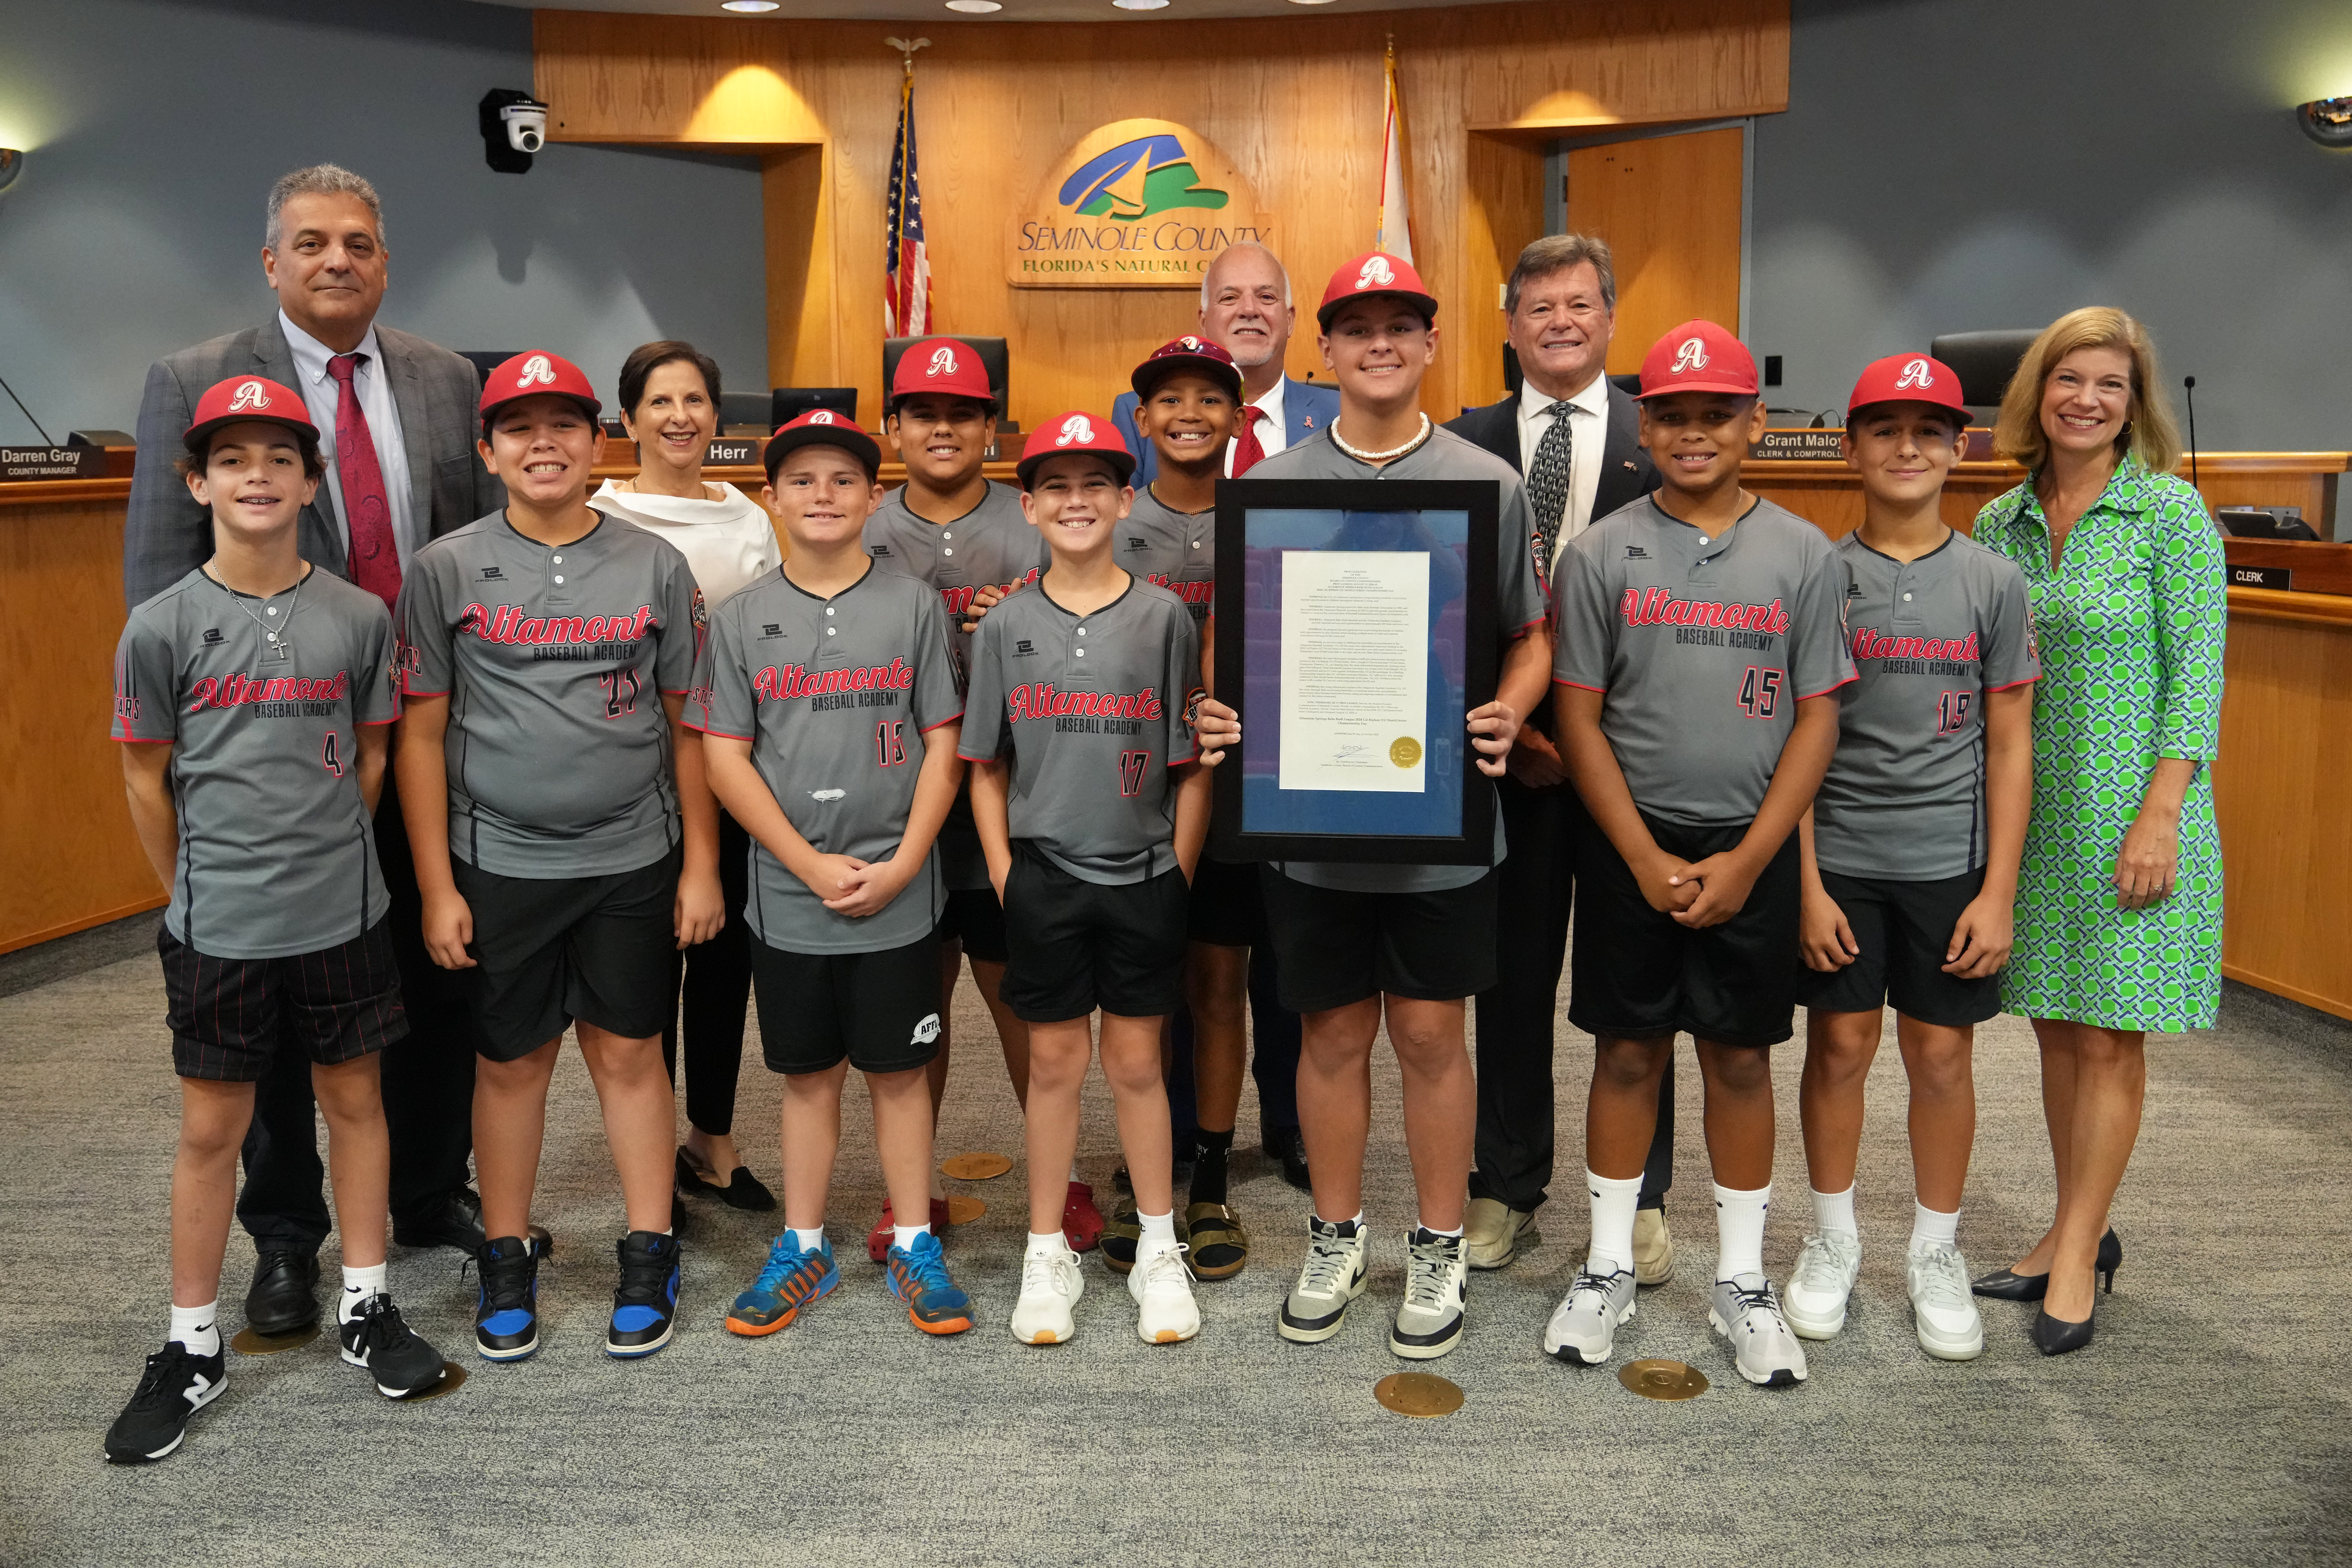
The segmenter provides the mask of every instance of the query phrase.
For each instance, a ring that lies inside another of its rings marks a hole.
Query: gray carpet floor
[[[559,1237],[543,1285],[545,1348],[530,1363],[493,1368],[467,1353],[469,1297],[456,1254],[394,1250],[392,1285],[412,1324],[470,1364],[465,1386],[435,1404],[394,1406],[320,1342],[272,1359],[233,1358],[229,1387],[166,1463],[129,1470],[100,1463],[100,1440],[164,1327],[167,1185],[176,1115],[154,959],[85,946],[104,965],[0,993],[0,1560],[9,1563],[2295,1563],[2352,1561],[2352,1347],[2336,1310],[2352,1294],[2346,1171],[2352,1159],[2352,1029],[2234,988],[2222,1029],[2152,1043],[2148,1121],[2116,1219],[2129,1255],[2088,1352],[2045,1362],[2024,1339],[2028,1310],[1990,1303],[1987,1354],[1968,1365],[1932,1362],[1914,1343],[1899,1262],[1910,1213],[1900,1068],[1890,1039],[1874,1075],[1859,1203],[1868,1251],[1845,1332],[1811,1351],[1812,1381],[1787,1393],[1741,1384],[1705,1326],[1713,1245],[1695,1071],[1685,1063],[1675,1223],[1681,1272],[1644,1298],[1620,1352],[1688,1360],[1715,1384],[1696,1401],[1659,1405],[1540,1356],[1538,1338],[1584,1246],[1579,1169],[1583,1038],[1561,1025],[1562,1186],[1542,1247],[1503,1273],[1474,1277],[1468,1343],[1435,1368],[1467,1397],[1449,1418],[1410,1420],[1376,1404],[1410,1213],[1392,1061],[1380,1066],[1368,1207],[1380,1234],[1371,1289],[1339,1339],[1315,1348],[1278,1341],[1272,1315],[1301,1258],[1306,1205],[1255,1149],[1237,1160],[1235,1200],[1260,1243],[1244,1276],[1201,1289],[1205,1331],[1183,1347],[1141,1345],[1121,1280],[1090,1261],[1076,1342],[1030,1350],[1004,1329],[1017,1287],[1022,1173],[954,1186],[989,1207],[949,1238],[951,1263],[982,1308],[982,1327],[945,1342],[912,1331],[853,1241],[880,1201],[865,1103],[850,1107],[835,1208],[845,1288],[774,1338],[734,1339],[719,1319],[763,1255],[766,1218],[706,1208],[688,1248],[680,1338],[649,1363],[612,1363],[598,1350],[620,1213],[587,1077],[571,1051],[559,1069],[538,1213]],[[2044,1224],[2048,1173],[2030,1032],[2006,1018],[1979,1033],[1981,1131],[1961,1240],[1980,1268],[2006,1263]],[[940,1151],[1021,1151],[1017,1113],[968,984]],[[1777,1052],[1784,1134],[1767,1258],[1784,1276],[1808,1220],[1794,1109],[1799,1051]],[[752,1056],[737,1129],[755,1169],[773,1180],[777,1088]],[[1116,1148],[1097,1077],[1081,1157],[1106,1198]],[[250,1253],[233,1239],[223,1328],[234,1330]]]

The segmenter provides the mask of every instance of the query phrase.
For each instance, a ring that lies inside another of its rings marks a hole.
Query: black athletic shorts
[[[1278,999],[1285,1010],[1303,1014],[1339,1008],[1383,994],[1414,1000],[1459,1001],[1496,984],[1496,879],[1492,870],[1466,887],[1435,891],[1377,893],[1331,889],[1297,881],[1267,866],[1260,868],[1267,930],[1276,958]]]
[[[1878,1013],[1890,1001],[1899,1014],[1936,1026],[1965,1027],[1986,1021],[2000,1012],[2000,975],[1969,981],[1942,971],[1951,935],[1964,909],[1982,890],[1983,868],[1950,879],[1914,881],[1852,878],[1822,868],[1823,889],[1843,910],[1860,952],[1852,963],[1830,974],[1805,968],[1801,974],[1801,1001],[1819,1011]]]
[[[1008,962],[1006,927],[1003,910],[992,886],[974,889],[949,889],[934,936],[939,943],[960,942],[962,952],[973,961],[1003,964]]]
[[[929,934],[902,947],[877,952],[808,953],[788,952],[755,940],[751,945],[751,965],[765,1062],[776,1073],[799,1074],[826,1070],[845,1058],[860,1072],[894,1072],[926,1067],[937,1054],[942,1026],[938,939]]]
[[[338,1065],[382,1050],[409,1033],[387,917],[355,938],[320,952],[273,959],[225,959],[204,954],[159,929],[157,944],[166,984],[168,1026],[172,1032],[174,1071],[182,1078],[226,1082],[254,1082],[262,1078],[281,1043],[301,1049],[314,1065]]]
[[[1719,925],[1693,931],[1649,906],[1626,862],[1597,825],[1580,836],[1569,1019],[1575,1027],[1600,1037],[1647,1038],[1683,1033],[1726,1046],[1767,1047],[1790,1039],[1802,965],[1798,942],[1801,888],[1798,837],[1793,831],[1759,877],[1739,913]],[[1659,848],[1692,862],[1737,847],[1745,826],[1691,828],[1642,815]]]
[[[1021,1019],[1038,1024],[1084,1018],[1098,1008],[1115,1016],[1142,1018],[1171,1015],[1182,1000],[1181,980],[1186,941],[1187,885],[1181,869],[1172,868],[1146,881],[1108,887],[1075,877],[1025,840],[1015,840],[1004,908],[1010,954],[1000,998]]]
[[[1188,911],[1188,933],[1191,941],[1221,947],[1253,948],[1266,942],[1265,903],[1258,864],[1215,861],[1204,854],[1198,863],[1191,887]]]
[[[682,858],[675,848],[662,859],[630,872],[583,878],[522,879],[488,872],[452,858],[456,885],[472,910],[474,1006],[480,1027],[477,1048],[492,1061],[514,1061],[559,1037],[574,1019],[629,1039],[658,1036],[675,1015],[675,900]]]

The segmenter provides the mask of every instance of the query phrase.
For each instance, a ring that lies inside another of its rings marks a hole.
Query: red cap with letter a
[[[279,383],[255,375],[226,379],[211,387],[199,401],[183,440],[190,452],[202,455],[207,451],[206,440],[215,429],[227,424],[248,420],[277,424],[293,431],[315,450],[320,436],[299,395]]]
[[[793,449],[812,446],[830,446],[850,453],[864,466],[870,482],[877,478],[882,456],[877,443],[850,418],[830,409],[819,408],[809,411],[777,429],[768,442],[762,458],[772,486],[783,458]]]
[[[1098,455],[1108,462],[1123,486],[1129,480],[1136,465],[1136,459],[1109,419],[1081,411],[1071,411],[1051,418],[1028,437],[1015,471],[1023,489],[1029,489],[1037,467],[1053,457],[1083,453]]]
[[[995,395],[989,384],[987,370],[976,350],[951,337],[931,337],[908,345],[897,362],[890,394],[892,406],[901,398],[928,393],[992,402]]]
[[[1229,352],[1213,341],[1187,334],[1162,345],[1134,369],[1130,383],[1139,399],[1149,397],[1161,380],[1177,374],[1201,374],[1223,386],[1238,404],[1242,395],[1242,376]]]
[[[534,395],[561,395],[579,405],[593,422],[602,408],[587,376],[572,362],[544,351],[529,351],[509,357],[490,373],[481,394],[479,410],[486,436],[490,423],[503,405]]]
[[[1411,302],[1423,316],[1425,322],[1433,323],[1438,306],[1410,261],[1388,253],[1374,250],[1345,264],[1332,275],[1317,312],[1318,324],[1327,332],[1336,311],[1350,299],[1373,294],[1392,295]]]
[[[1695,319],[1671,329],[1656,342],[1642,363],[1640,398],[1685,392],[1706,392],[1754,396],[1759,389],[1756,363],[1748,348],[1731,332],[1713,321]]]
[[[1963,428],[1969,420],[1958,375],[1941,362],[1922,353],[1905,353],[1879,359],[1864,369],[1847,404],[1849,423],[1854,413],[1873,404],[1900,402],[1922,403],[1948,408],[1955,412]]]

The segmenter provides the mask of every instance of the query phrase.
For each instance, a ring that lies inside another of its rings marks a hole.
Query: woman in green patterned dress
[[[2032,602],[2043,674],[2034,703],[2034,790],[2017,897],[2015,953],[2004,977],[2004,1009],[2032,1017],[2042,1055],[2043,1099],[2056,1172],[2056,1219],[2040,1242],[2011,1268],[1976,1282],[1979,1294],[2042,1302],[2032,1336],[2046,1355],[2076,1349],[2091,1340],[2095,1275],[2112,1279],[2122,1255],[2106,1218],[2138,1132],[2145,1084],[2145,1034],[2212,1026],[2220,999],[2222,877],[2209,768],[2218,745],[2227,617],[2222,544],[2199,494],[2173,474],[2180,451],[2145,329],[2119,310],[2086,307],[2061,318],[2037,338],[2007,389],[1996,430],[1996,449],[2025,464],[2030,479],[1981,510],[1973,535],[2023,570]]]

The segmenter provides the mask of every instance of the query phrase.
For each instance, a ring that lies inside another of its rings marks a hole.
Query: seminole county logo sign
[[[1008,242],[1007,280],[1017,287],[1197,289],[1211,261],[1225,247],[1243,239],[1269,243],[1273,235],[1238,170],[1193,130],[1159,120],[1128,120],[1100,127],[1068,150],[1043,181],[1034,199],[1018,215]]]

